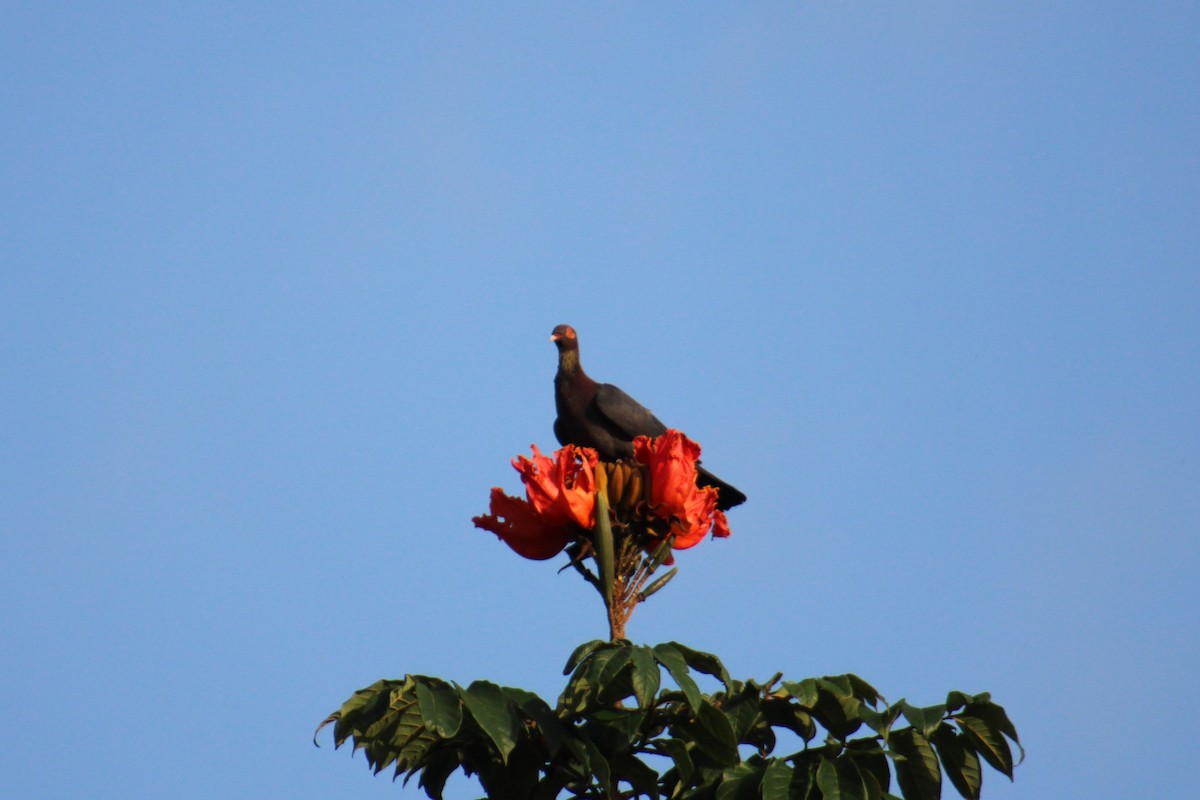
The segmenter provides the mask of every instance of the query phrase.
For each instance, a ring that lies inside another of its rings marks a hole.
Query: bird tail
[[[697,484],[701,486],[710,486],[716,488],[718,492],[717,508],[723,511],[727,510],[742,503],[747,499],[744,493],[714,475],[698,464],[697,471]]]

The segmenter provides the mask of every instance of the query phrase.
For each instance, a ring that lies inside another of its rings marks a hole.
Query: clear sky
[[[556,696],[572,646],[607,631],[597,596],[558,562],[528,563],[470,524],[494,485],[520,489],[508,459],[533,443],[552,448],[553,325],[575,325],[589,373],[620,386],[704,445],[705,464],[750,496],[730,517],[734,536],[681,553],[676,581],[635,613],[628,633],[639,642],[675,640],[722,655],[736,677],[859,672],[892,700],[937,703],[947,690],[992,691],[1016,722],[1030,755],[1012,784],[989,770],[984,798],[1185,797],[1193,794],[1200,614],[1200,10],[1195,3],[762,3],[758,4],[42,3],[5,3],[0,11],[0,599],[0,782],[6,799],[414,797],[345,752],[311,746],[312,728],[356,688],[407,672],[496,681]]]

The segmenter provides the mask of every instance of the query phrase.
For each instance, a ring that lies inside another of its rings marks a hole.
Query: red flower
[[[574,538],[574,525],[590,530],[594,522],[595,496],[595,479],[593,469],[599,458],[594,450],[569,445],[557,451],[552,458],[543,456],[536,446],[532,446],[533,459],[520,455],[511,462],[521,476],[526,488],[527,500],[506,495],[501,488],[493,488],[490,500],[490,514],[472,518],[476,527],[491,531],[521,556],[536,560],[549,559],[559,552]]]
[[[512,463],[521,476],[526,487],[527,497],[537,511],[545,520],[562,524],[573,522],[586,529],[591,529],[594,523],[594,516],[596,484],[593,470],[599,458],[595,450],[568,445],[555,452],[553,457],[543,456],[535,445],[530,445],[534,455],[532,459],[521,456],[516,457]]]
[[[505,494],[499,487],[492,489],[490,501],[490,514],[472,518],[476,527],[491,531],[521,556],[535,560],[543,560],[551,558],[557,554],[569,543],[571,536],[566,525],[548,524],[528,501]]]
[[[675,534],[674,549],[684,549],[694,546],[711,530],[715,537],[727,537],[730,533],[724,513],[717,509],[717,489],[710,487],[698,487],[696,483],[697,472],[696,465],[700,455],[700,446],[678,431],[672,429],[654,440],[644,436],[634,439],[634,455],[637,460],[649,468],[649,491],[647,499],[658,516],[672,521],[671,532]]]

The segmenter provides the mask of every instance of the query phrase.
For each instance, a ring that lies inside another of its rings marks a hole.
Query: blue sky
[[[507,461],[532,443],[552,447],[553,325],[574,324],[590,374],[618,384],[703,445],[706,465],[750,495],[731,515],[732,537],[681,553],[676,581],[633,615],[629,636],[716,651],[741,678],[859,672],[890,698],[935,703],[950,689],[989,691],[1010,710],[1030,754],[1012,784],[989,771],[985,798],[1187,796],[1200,662],[1200,258],[1200,13],[1194,4],[1049,3],[528,5],[6,3],[0,13],[0,252],[0,512],[2,781],[6,798],[421,797],[368,772],[362,759],[310,744],[311,729],[357,687],[407,672],[496,681],[556,696],[570,649],[606,631],[595,593],[555,563],[528,563],[470,524],[493,486],[520,487]]]

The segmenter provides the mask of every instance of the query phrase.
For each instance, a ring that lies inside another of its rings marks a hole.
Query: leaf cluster
[[[415,775],[431,800],[440,800],[447,777],[458,768],[477,778],[491,800],[553,800],[561,796],[615,800],[644,797],[655,800],[881,800],[900,796],[909,800],[938,800],[944,777],[964,799],[980,797],[983,762],[1012,779],[1014,760],[1010,742],[1020,748],[1017,732],[1003,709],[984,694],[949,693],[945,703],[920,707],[901,700],[890,705],[870,684],[852,674],[783,682],[781,674],[764,683],[733,680],[718,657],[673,642],[650,646],[597,640],[577,647],[563,671],[570,677],[554,708],[530,692],[478,680],[465,688],[438,678],[410,674],[401,680],[383,680],[357,692],[317,728],[333,723],[335,747],[352,740],[354,750],[362,749],[375,773],[391,767],[407,781]],[[780,731],[792,732],[804,745],[797,752],[775,754]],[[695,673],[715,678],[721,688],[706,695],[696,683]]]

